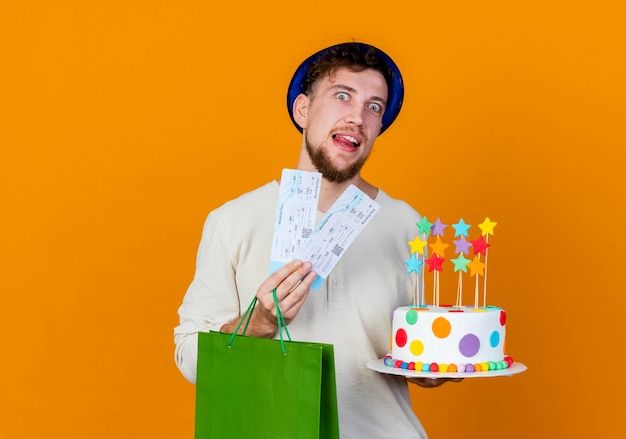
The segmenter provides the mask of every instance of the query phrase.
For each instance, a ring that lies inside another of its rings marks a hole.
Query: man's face
[[[343,182],[358,174],[370,153],[374,142],[382,126],[382,117],[386,107],[388,91],[386,83],[381,73],[372,69],[356,72],[343,68],[337,70],[333,75],[322,78],[315,84],[308,100],[308,106],[303,127],[307,151],[314,165],[328,181]]]

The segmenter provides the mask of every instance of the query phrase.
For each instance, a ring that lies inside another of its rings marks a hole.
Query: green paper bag
[[[198,359],[196,393],[195,439],[219,438],[238,439],[330,439],[339,438],[333,346],[329,344],[302,342],[283,340],[282,333],[284,322],[281,315],[279,321],[280,340],[229,334],[218,332],[198,333]],[[256,299],[241,320],[248,316],[248,322]]]

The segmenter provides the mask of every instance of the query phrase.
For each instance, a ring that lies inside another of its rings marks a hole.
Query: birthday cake
[[[506,312],[498,307],[444,306],[425,305],[427,306],[409,306],[397,308],[393,313],[391,355],[385,357],[385,365],[426,372],[473,372],[504,369],[509,368],[514,361],[504,353]]]
[[[505,353],[506,313],[502,308],[487,305],[486,282],[488,247],[488,238],[496,224],[487,218],[478,226],[482,232],[478,240],[466,240],[470,226],[462,219],[452,226],[458,239],[454,241],[457,257],[450,260],[454,265],[454,272],[458,272],[456,303],[449,305],[439,304],[440,274],[444,266],[445,252],[448,247],[441,239],[447,226],[438,219],[432,224],[424,216],[418,225],[419,233],[409,244],[411,248],[411,258],[405,262],[414,288],[413,305],[400,307],[394,310],[392,320],[391,353],[383,358],[384,364],[390,367],[426,372],[477,372],[507,369],[513,365],[513,359]],[[475,277],[474,304],[463,305],[463,273],[467,273],[469,267],[471,277]],[[433,294],[432,303],[427,305],[424,292],[426,265],[432,274]],[[483,305],[479,304],[479,276],[483,276]],[[427,260],[425,248],[427,243],[432,252]],[[465,257],[472,248],[473,260]],[[435,241],[429,244],[429,237],[435,237]]]

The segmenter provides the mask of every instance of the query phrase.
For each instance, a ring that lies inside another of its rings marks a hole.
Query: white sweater
[[[395,307],[408,305],[412,300],[411,283],[404,262],[410,257],[408,244],[418,232],[416,224],[421,218],[408,204],[390,197],[379,190],[376,200],[382,207],[344,254],[323,285],[316,291],[312,291],[297,317],[288,325],[292,340],[334,344],[340,431],[342,439],[359,438],[425,438],[426,434],[412,409],[405,378],[377,373],[367,368],[366,363],[390,353],[391,313]],[[260,285],[269,275],[269,262],[279,188],[278,183],[274,181],[225,204],[211,213],[207,218],[197,256],[196,273],[179,309],[180,323],[175,329],[175,357],[178,368],[190,382],[195,383],[197,356],[197,332],[221,329],[222,325],[238,317],[250,303]]]

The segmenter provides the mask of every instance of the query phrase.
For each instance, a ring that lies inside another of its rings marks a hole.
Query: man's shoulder
[[[392,197],[382,190],[379,189],[379,193],[375,200],[381,205],[381,211],[385,212],[391,215],[399,215],[415,217],[421,219],[420,215],[409,203],[403,200]]]
[[[275,180],[250,191],[242,194],[236,198],[229,200],[213,211],[213,213],[222,214],[235,213],[242,210],[249,212],[253,212],[257,209],[269,206],[273,209],[275,209],[279,186]]]

